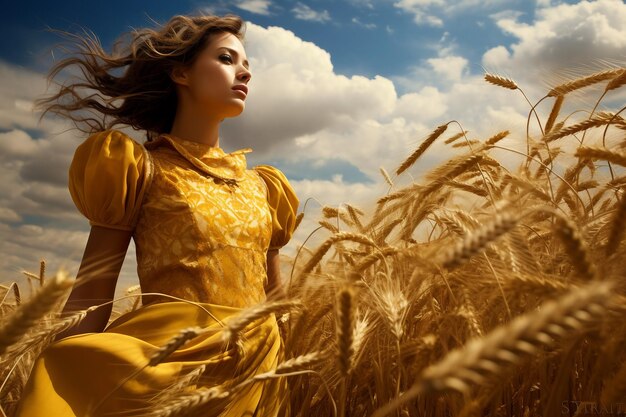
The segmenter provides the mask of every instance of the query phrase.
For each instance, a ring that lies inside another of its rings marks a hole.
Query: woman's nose
[[[247,83],[250,80],[251,76],[251,72],[246,68],[244,66],[238,75],[238,79]]]

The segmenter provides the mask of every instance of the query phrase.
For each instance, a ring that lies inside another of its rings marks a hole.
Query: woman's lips
[[[234,86],[232,89],[240,93],[240,94],[244,94],[243,95],[244,100],[247,96],[248,91],[248,87],[244,84],[241,84]]]
[[[242,90],[235,89],[234,91],[240,95],[245,99],[247,96],[247,94]]]

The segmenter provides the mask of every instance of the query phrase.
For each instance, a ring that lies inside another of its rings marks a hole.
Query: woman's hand
[[[126,231],[97,226],[92,226],[74,287],[63,309],[62,316],[66,316],[78,311],[86,309],[94,305],[103,304],[113,299],[118,278],[132,235],[132,231]],[[55,336],[55,341],[71,335],[93,332],[102,332],[108,323],[113,306],[109,304],[91,311],[80,323]]]

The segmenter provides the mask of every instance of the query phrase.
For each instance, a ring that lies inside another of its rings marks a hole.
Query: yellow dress
[[[138,275],[143,293],[159,293],[163,295],[144,295],[142,307],[118,318],[102,332],[70,336],[50,345],[38,358],[24,390],[17,413],[18,417],[144,416],[169,404],[168,389],[194,370],[201,373],[201,378],[185,387],[191,397],[198,389],[218,386],[225,391],[256,374],[272,370],[282,358],[282,344],[274,314],[257,320],[246,328],[242,337],[243,349],[223,344],[223,322],[241,310],[265,300],[267,249],[279,249],[288,242],[294,230],[298,199],[285,176],[276,168],[264,164],[247,170],[245,155],[249,148],[226,154],[222,149],[167,135],[141,145],[120,131],[110,130],[93,134],[77,148],[69,171],[69,188],[76,206],[89,220],[90,224],[132,231],[136,247]],[[286,382],[281,378],[246,385],[234,395],[209,402],[198,416],[276,416],[281,402],[285,399]],[[190,340],[156,366],[147,366],[151,356],[182,330],[194,326],[210,330]],[[165,295],[177,297],[192,302],[172,300]]]

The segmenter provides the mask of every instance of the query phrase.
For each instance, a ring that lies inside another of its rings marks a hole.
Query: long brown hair
[[[245,30],[244,22],[239,16],[228,14],[222,17],[209,15],[193,16],[174,16],[157,30],[147,28],[125,33],[117,39],[110,54],[104,51],[97,37],[87,33],[83,36],[55,30],[71,41],[76,48],[75,54],[56,63],[51,69],[47,77],[49,85],[62,70],[78,66],[83,78],[62,85],[56,94],[36,100],[36,107],[43,111],[41,117],[50,112],[69,118],[80,131],[91,133],[109,129],[118,124],[128,125],[137,130],[145,130],[149,141],[159,134],[171,131],[177,105],[176,87],[169,75],[176,66],[193,64],[199,53],[215,34],[226,32],[233,34],[243,41]],[[123,41],[129,35],[131,40]],[[123,70],[121,76],[116,74]]]

